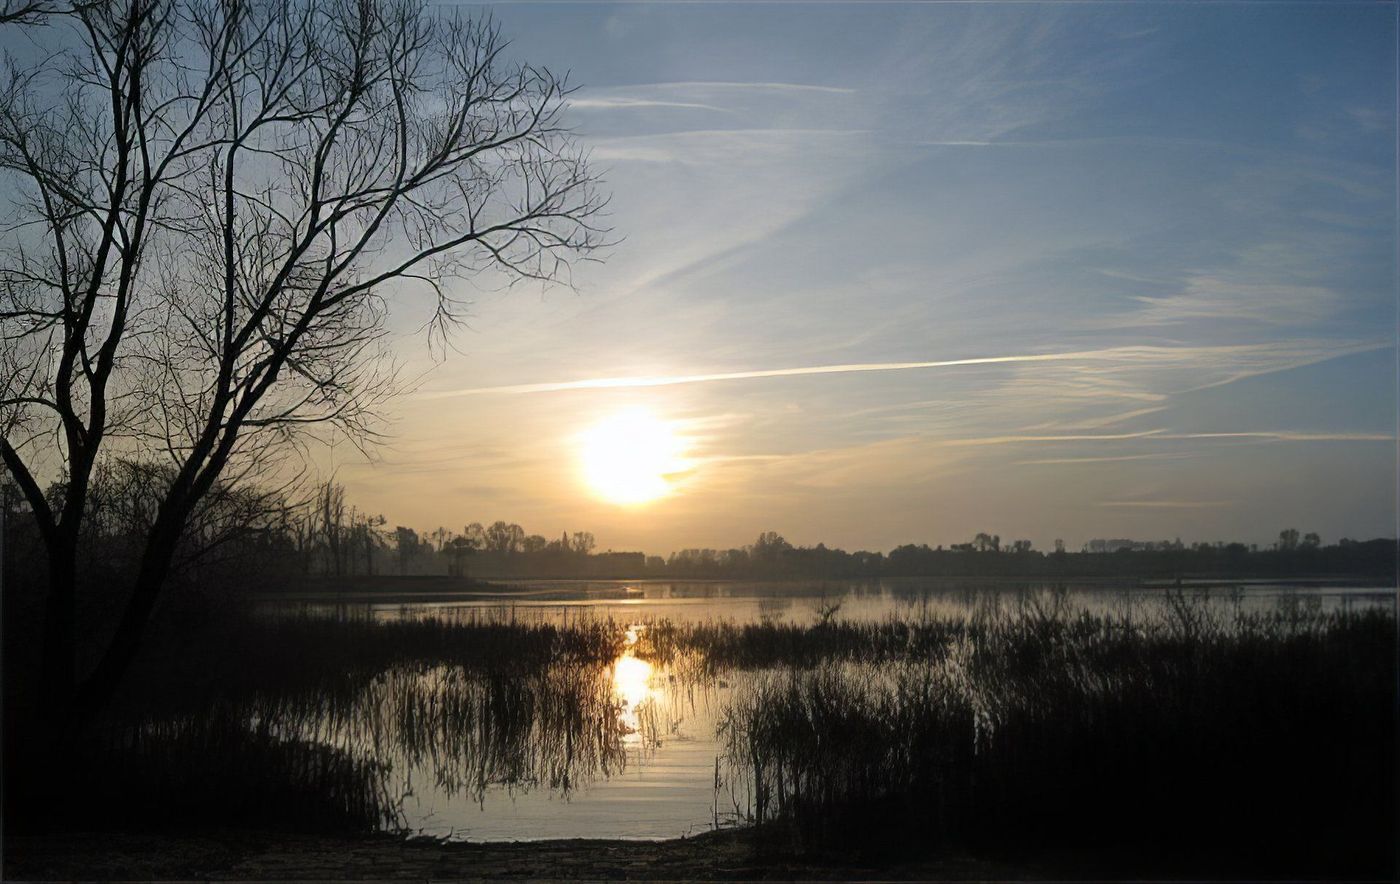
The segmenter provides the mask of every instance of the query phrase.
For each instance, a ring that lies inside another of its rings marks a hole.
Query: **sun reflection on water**
[[[622,655],[615,663],[613,680],[614,692],[624,705],[634,708],[651,697],[650,682],[654,667],[649,663],[629,654]]]
[[[630,746],[640,745],[643,741],[641,717],[645,706],[654,698],[656,692],[652,685],[654,668],[652,664],[636,656],[633,650],[640,636],[640,626],[632,626],[626,632],[626,648],[614,663],[612,682],[613,693],[619,705],[618,721],[624,731],[624,742]]]

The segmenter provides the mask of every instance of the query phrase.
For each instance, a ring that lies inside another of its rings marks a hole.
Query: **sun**
[[[685,469],[685,440],[677,433],[673,424],[659,419],[644,411],[637,410],[615,414],[596,423],[579,435],[579,455],[584,479],[595,495],[608,502],[626,505],[642,504],[665,496],[673,490],[672,478]]]

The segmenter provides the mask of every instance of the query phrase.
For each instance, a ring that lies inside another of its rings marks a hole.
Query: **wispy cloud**
[[[1093,418],[1086,418],[1068,422],[1053,421],[1033,426],[1027,429],[1042,430],[1090,430],[1099,429],[1133,420],[1137,418],[1164,411],[1168,407],[1163,405],[1144,408]]]
[[[1261,366],[1243,367],[1218,380],[1205,383],[1182,392],[1192,392],[1219,387],[1242,380],[1272,373],[1278,371],[1304,367],[1317,364],[1341,357],[1394,348],[1394,343],[1377,343],[1379,344],[1360,345],[1329,354],[1321,352],[1311,356],[1301,356],[1291,363],[1278,367]]]
[[[664,299],[673,284],[688,274],[710,271],[729,254],[758,247],[784,229],[808,217],[844,189],[858,189],[870,173],[878,149],[864,128],[834,126],[848,120],[828,115],[819,121],[826,127],[801,127],[801,121],[780,108],[747,117],[724,116],[740,126],[638,134],[596,135],[588,140],[595,161],[619,167],[618,177],[637,189],[618,198],[633,205],[633,223],[628,232],[629,262],[618,261],[622,277],[609,287],[610,301],[642,295]],[[779,119],[787,126],[774,128]]]
[[[1150,460],[1171,460],[1180,459],[1187,456],[1181,453],[1173,452],[1159,452],[1153,453],[1127,455],[1042,458],[1014,461],[1013,465],[1021,466],[1038,465],[1061,465]]]
[[[586,90],[569,99],[568,105],[572,110],[601,111],[665,109],[695,110],[748,115],[757,121],[772,117],[775,111],[790,112],[819,100],[829,103],[832,96],[855,95],[855,89],[795,83],[771,82],[748,82],[694,81],[621,85]]]
[[[696,109],[721,112],[727,112],[727,109],[706,103],[677,101],[617,96],[610,97],[576,98],[568,102],[570,109],[595,110],[658,108]]]
[[[780,161],[785,159],[784,154],[796,148],[809,147],[814,139],[845,138],[870,134],[865,130],[832,128],[828,129],[806,128],[753,127],[729,129],[705,129],[642,135],[593,139],[593,158],[606,161],[653,162],[676,162],[708,166],[721,165],[743,160],[750,164],[766,161]]]
[[[1341,298],[1335,291],[1321,286],[1280,283],[1276,284],[1232,281],[1209,274],[1190,277],[1181,292],[1165,296],[1139,296],[1134,299],[1140,307],[1130,313],[1106,323],[1137,326],[1160,326],[1196,321],[1238,320],[1275,325],[1307,324],[1326,318],[1336,310]]]
[[[1228,507],[1234,505],[1234,501],[1212,500],[1121,500],[1117,501],[1100,501],[1098,505],[1104,507],[1166,509],[1187,509]]]
[[[856,90],[851,88],[809,84],[778,82],[701,81],[683,81],[640,85],[629,88],[680,89],[722,89],[790,92],[811,92],[831,94],[854,94]]]
[[[1040,435],[1022,434],[995,436],[989,436],[944,440],[945,444],[977,446],[1046,442],[1120,441],[1147,438],[1145,437],[1164,438],[1162,428],[1137,432],[1116,434],[1068,434]]]

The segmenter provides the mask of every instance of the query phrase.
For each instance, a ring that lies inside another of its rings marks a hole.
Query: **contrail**
[[[436,399],[475,395],[498,394],[526,394],[583,390],[653,387],[735,380],[867,372],[881,372],[978,365],[1059,361],[1123,355],[1124,350],[1097,350],[1064,353],[986,357],[951,360],[913,362],[855,363],[719,373],[669,376],[639,376],[600,378],[572,381],[509,385],[420,393],[418,399]],[[1126,350],[1139,351],[1144,348],[1125,348]]]
[[[1196,359],[1218,353],[1253,353],[1268,349],[1263,345],[1226,345],[1203,347],[1125,346],[1091,350],[1043,354],[1013,355],[930,361],[834,364],[815,366],[688,375],[607,377],[572,381],[534,383],[420,392],[416,399],[439,399],[478,395],[525,394],[588,390],[655,387],[737,380],[869,372],[883,372],[967,366],[1085,360],[1116,360],[1144,364],[1167,360]],[[1393,346],[1388,343],[1359,343],[1328,353],[1310,356],[1306,362],[1299,363],[1296,357],[1287,364],[1291,367]]]
[[[1144,440],[1151,441],[1176,441],[1222,439],[1245,439],[1287,442],[1308,442],[1327,441],[1350,442],[1395,441],[1393,434],[1356,432],[1307,432],[1287,430],[1218,432],[1170,432],[1160,428],[1138,432],[1115,434],[1031,435],[1014,435],[946,440],[945,445],[974,445],[1015,444],[1031,442],[1106,441]],[[1021,464],[1044,464],[1074,462],[1085,459],[1022,461]],[[1093,458],[1092,460],[1129,459],[1125,458]]]
[[[976,445],[1013,444],[1028,442],[1102,441],[1112,441],[1133,440],[1147,438],[1174,438],[1164,435],[1165,430],[1161,428],[1128,433],[1108,434],[1033,435],[1014,435],[945,440],[947,445]]]
[[[1382,433],[1274,431],[1244,431],[1239,432],[1205,432],[1172,434],[1161,438],[1182,439],[1204,439],[1255,438],[1279,441],[1296,441],[1300,442],[1317,441],[1394,441],[1396,437],[1392,434]]]

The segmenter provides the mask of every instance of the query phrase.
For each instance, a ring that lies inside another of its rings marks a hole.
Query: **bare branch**
[[[120,4],[19,1],[0,10],[62,49],[32,68],[6,70],[0,82],[0,172],[14,197],[0,232],[0,423],[6,463],[30,475],[63,473],[63,496],[51,522],[69,540],[77,536],[92,472],[113,443],[133,461],[159,456],[170,465],[121,637],[138,634],[170,563],[170,553],[200,502],[229,475],[263,467],[322,426],[365,446],[377,439],[379,406],[401,386],[384,342],[390,301],[420,295],[433,306],[429,334],[444,339],[462,319],[465,287],[485,281],[568,281],[569,263],[608,244],[597,180],[561,119],[570,87],[547,70],[512,61],[496,24],[402,0],[129,0]]]

